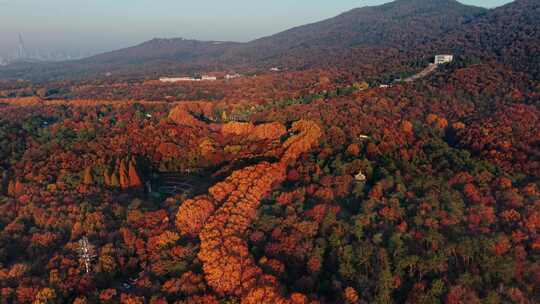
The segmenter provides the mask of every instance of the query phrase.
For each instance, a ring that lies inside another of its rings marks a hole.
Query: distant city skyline
[[[47,60],[61,59],[81,57],[134,45],[156,37],[165,38],[183,37],[189,39],[235,41],[244,42],[276,33],[292,27],[327,19],[354,8],[391,2],[386,0],[293,0],[254,1],[240,0],[225,2],[213,0],[186,1],[180,0],[162,0],[158,2],[149,0],[118,0],[114,1],[100,0],[87,1],[79,0],[0,0],[0,58],[14,58],[18,51],[19,33],[23,34],[27,53],[33,57],[40,56]],[[462,0],[461,3],[491,8],[511,2],[507,0]]]

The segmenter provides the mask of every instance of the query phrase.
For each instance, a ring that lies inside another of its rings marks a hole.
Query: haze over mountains
[[[522,61],[538,49],[538,20],[539,10],[537,0],[519,0],[504,6],[490,10],[462,4],[453,0],[398,0],[379,6],[357,8],[330,19],[298,27],[267,37],[244,43],[174,39],[154,39],[136,46],[107,53],[76,61],[57,63],[12,65],[1,70],[2,77],[44,80],[102,76],[106,73],[133,77],[152,78],[166,74],[185,74],[215,70],[264,70],[276,65],[286,69],[300,69],[330,66],[350,68],[353,60],[355,65],[383,63],[389,56],[396,60],[406,61],[412,57],[428,57],[438,52],[466,53],[485,60],[498,58],[504,60],[511,55],[514,61]],[[532,65],[528,60],[519,64],[527,69]],[[494,45],[496,49],[486,49],[486,45]],[[533,71],[539,62],[532,62]]]

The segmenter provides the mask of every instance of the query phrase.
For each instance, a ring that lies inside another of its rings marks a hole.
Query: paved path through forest
[[[418,73],[409,77],[408,77],[403,80],[405,82],[412,82],[421,78],[423,78],[427,76],[433,72],[437,69],[437,65],[433,63],[430,63],[427,67]]]

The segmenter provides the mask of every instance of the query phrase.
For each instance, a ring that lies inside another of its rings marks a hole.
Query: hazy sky
[[[155,37],[180,37],[207,40],[224,40],[245,41],[271,34],[296,26],[328,18],[353,8],[390,2],[386,0],[253,0],[143,0],[0,0],[0,56],[8,56],[17,48],[17,34],[22,32],[27,48],[68,49],[80,49],[95,52],[119,48],[136,44]],[[510,2],[509,0],[462,0],[459,2],[486,7],[494,7]]]

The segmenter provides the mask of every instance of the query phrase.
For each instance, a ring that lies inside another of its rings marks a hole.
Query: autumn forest
[[[303,44],[280,50],[295,37],[293,33],[222,51],[225,57],[199,57],[192,63],[181,60],[169,68],[206,71],[212,66],[216,75],[239,71],[239,78],[209,81],[160,83],[149,60],[133,66],[118,62],[122,75],[99,77],[101,63],[77,62],[77,69],[67,63],[60,67],[17,65],[0,70],[0,118],[0,303],[32,303],[213,304],[438,303],[453,304],[540,303],[540,26],[535,14],[540,12],[537,0],[519,0],[492,10],[469,7],[451,0],[398,0],[375,9],[348,12],[324,32],[315,25],[302,30]],[[411,81],[402,81],[433,63],[435,53],[452,53],[454,59]],[[357,38],[355,30],[367,25],[358,21],[373,13],[381,21]],[[412,21],[387,12],[395,10],[428,12]],[[334,30],[345,31],[337,37],[355,40],[355,46],[330,40]],[[50,80],[14,78],[48,70]],[[82,68],[97,72],[85,78],[75,72]],[[423,32],[422,17],[434,32]]]

